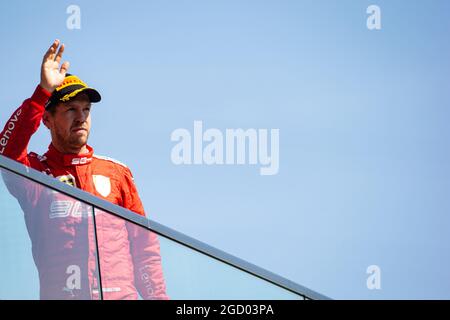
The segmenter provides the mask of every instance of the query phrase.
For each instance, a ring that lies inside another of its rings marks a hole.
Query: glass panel
[[[0,220],[0,299],[97,299],[100,297],[95,292],[98,282],[98,271],[97,254],[91,206],[68,196],[0,168],[2,178],[0,182],[0,211],[2,216]]]
[[[304,298],[287,290],[250,274],[185,246],[179,244],[167,238],[161,237],[161,248],[164,264],[164,268],[168,290],[170,297],[174,299],[240,299],[275,300],[279,299],[290,300],[302,299]]]
[[[161,236],[157,237],[155,233],[106,212],[95,209],[98,234],[102,284],[104,291],[104,298],[108,299],[127,298],[135,299],[139,296],[151,299],[161,299],[166,298],[177,299],[302,299],[304,298],[289,291],[215,259]]]
[[[96,208],[96,221],[101,274],[103,293],[103,298],[107,300],[130,299],[167,299],[165,284],[161,262],[159,244],[156,234],[123,219]]]

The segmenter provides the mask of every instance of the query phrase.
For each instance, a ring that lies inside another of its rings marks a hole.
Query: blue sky
[[[334,298],[450,298],[450,196],[449,110],[450,94],[450,48],[448,37],[450,26],[450,3],[446,1],[349,1],[131,1],[116,3],[109,1],[26,1],[0,2],[0,31],[2,39],[0,85],[0,118],[5,121],[22,100],[30,96],[38,83],[41,57],[54,38],[60,38],[66,45],[65,58],[71,62],[71,71],[102,92],[102,102],[93,109],[93,125],[90,142],[97,153],[118,159],[132,168],[148,217]],[[176,166],[171,161],[171,133],[180,127],[193,131],[194,120],[202,120],[205,128],[280,129],[280,170],[276,176],[260,176],[258,166]],[[382,30],[368,31],[366,9],[371,3],[381,7]],[[71,3],[81,7],[81,30],[66,29],[66,9]],[[30,144],[30,150],[43,153],[49,144],[49,133],[42,126]],[[368,290],[366,268],[377,264],[381,270],[381,290]]]

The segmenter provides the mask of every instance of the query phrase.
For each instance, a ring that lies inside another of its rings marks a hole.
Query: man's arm
[[[40,124],[45,107],[45,104],[50,96],[50,93],[40,86],[38,86],[31,98],[27,99],[23,103],[12,115],[7,122],[0,136],[0,154],[17,161],[27,166],[30,166],[27,156],[27,148],[32,135],[36,132]]]
[[[64,49],[63,43],[58,51],[59,40],[55,40],[44,56],[41,66],[41,80],[33,95],[22,104],[11,116],[0,135],[0,154],[6,156],[23,164],[29,166],[29,161],[27,157],[27,148],[32,135],[37,131],[45,109],[45,105],[54,89],[63,82],[69,66],[69,62],[65,62],[59,67]]]
[[[135,285],[143,299],[169,299],[166,293],[166,289],[161,262],[160,249],[159,241],[155,233],[142,227],[131,223],[127,223],[127,227],[129,236],[131,254],[133,259],[135,274]],[[128,189],[125,195],[124,207],[141,215],[145,216],[144,208],[140,199],[130,170],[127,168],[125,172],[125,189]]]

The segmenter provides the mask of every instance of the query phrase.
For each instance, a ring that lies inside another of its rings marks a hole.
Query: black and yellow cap
[[[67,74],[62,84],[56,88],[53,92],[46,105],[46,109],[51,105],[61,102],[66,102],[73,98],[77,95],[82,92],[87,94],[91,102],[95,103],[101,101],[101,96],[98,91],[90,87],[79,78],[76,75]]]

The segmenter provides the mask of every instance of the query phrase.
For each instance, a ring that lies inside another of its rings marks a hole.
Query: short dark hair
[[[56,108],[58,103],[51,103],[46,107],[46,111],[47,111],[53,116],[54,116],[56,112]]]

